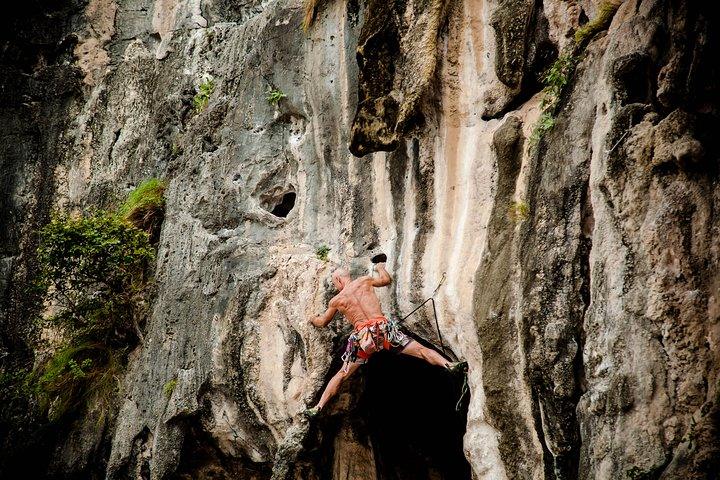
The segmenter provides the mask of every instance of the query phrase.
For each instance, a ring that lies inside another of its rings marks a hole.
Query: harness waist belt
[[[364,328],[376,325],[380,323],[388,321],[386,317],[382,316],[377,317],[362,321],[359,321],[354,324],[354,329],[357,333]]]

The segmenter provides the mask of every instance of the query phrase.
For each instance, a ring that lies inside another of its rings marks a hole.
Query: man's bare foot
[[[450,372],[454,374],[466,373],[468,369],[468,365],[466,361],[459,361],[445,364],[445,368]]]

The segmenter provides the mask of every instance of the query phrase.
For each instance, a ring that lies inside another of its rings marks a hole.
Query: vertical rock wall
[[[435,292],[440,330],[453,355],[468,359],[470,392],[462,450],[474,478],[707,478],[717,469],[718,363],[718,150],[716,145],[718,74],[712,56],[718,44],[716,20],[704,5],[656,0],[625,0],[607,30],[590,41],[561,96],[555,126],[534,146],[529,141],[541,108],[541,73],[573,42],[572,33],[602,8],[591,1],[474,0],[319,3],[314,25],[304,34],[301,2],[231,1],[91,0],[76,8],[63,30],[74,55],[49,60],[74,72],[76,102],[39,98],[50,125],[41,138],[52,161],[38,176],[39,185],[18,188],[28,165],[45,165],[36,151],[9,153],[10,134],[3,141],[7,209],[3,221],[4,336],[19,340],[15,328],[25,303],[11,292],[30,263],[33,234],[44,217],[20,223],[30,212],[114,205],[143,178],[158,176],[168,179],[166,216],[159,244],[156,299],[142,344],[131,356],[118,401],[118,413],[102,450],[77,421],[74,433],[47,452],[56,475],[87,478],[90,469],[107,478],[385,478],[390,474],[374,426],[363,415],[363,392],[372,370],[351,381],[316,428],[300,418],[338,364],[336,351],[348,329],[338,321],[325,331],[312,328],[307,318],[323,309],[332,294],[327,279],[334,265],[384,249],[395,281],[381,296],[388,315],[398,317]],[[431,310],[421,310],[406,326],[427,340],[438,343]],[[209,80],[215,84],[207,108],[197,112],[192,103],[197,86]],[[447,478],[447,472],[429,462],[426,474],[396,469],[401,478]],[[294,195],[294,203],[285,217],[270,212]],[[330,263],[318,259],[314,251],[322,244],[330,246]],[[286,94],[275,106],[265,98],[270,88]],[[387,406],[401,418],[407,409],[390,397]],[[53,83],[34,72],[37,83],[49,88]],[[2,94],[16,88],[6,75]],[[18,33],[13,42],[24,43],[32,36]],[[11,359],[20,349],[3,344]],[[5,130],[15,124],[3,113]]]

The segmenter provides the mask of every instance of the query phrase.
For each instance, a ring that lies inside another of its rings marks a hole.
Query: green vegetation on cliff
[[[210,97],[215,89],[215,85],[212,79],[207,79],[198,86],[196,95],[193,98],[193,106],[196,113],[202,112],[207,106],[209,102]]]
[[[610,1],[606,0],[599,6],[597,15],[590,21],[581,27],[575,32],[574,39],[576,44],[580,45],[590,40],[598,33],[608,28],[614,16],[622,2],[621,0],[614,0]]]
[[[153,243],[163,219],[165,182],[154,178],[145,181],[132,191],[117,212],[95,211],[80,215],[55,214],[50,221],[40,232],[37,259],[40,270],[36,282],[36,290],[45,301],[45,313],[39,324],[42,339],[42,351],[48,352],[22,382],[14,381],[18,391],[31,396],[50,422],[58,422],[91,403],[100,422],[110,410],[129,351],[142,339],[141,326],[146,316],[152,284],[150,280],[151,265],[155,258]]]
[[[544,134],[551,130],[555,124],[555,116],[563,89],[568,84],[577,64],[578,58],[571,54],[568,53],[560,55],[557,59],[544,74],[542,79],[544,86],[542,93],[543,97],[541,101],[540,106],[542,112],[534,128],[530,138],[530,146],[533,147],[537,145]]]
[[[109,402],[116,387],[115,377],[121,371],[126,350],[141,338],[139,325],[145,314],[148,286],[148,268],[156,253],[150,244],[149,235],[113,212],[98,211],[88,215],[76,217],[57,215],[41,230],[38,257],[40,273],[36,283],[39,290],[44,294],[50,314],[42,319],[41,326],[49,340],[48,348],[54,352],[36,367],[29,377],[29,386],[39,405],[50,421],[56,421],[91,399],[102,406]]]
[[[331,249],[328,246],[324,244],[319,246],[316,250],[316,257],[320,260],[324,261],[328,261],[328,256]]]
[[[272,105],[277,105],[282,98],[286,98],[286,94],[280,90],[276,88],[268,87],[266,94],[266,100]]]
[[[126,201],[119,209],[119,214],[126,220],[136,227],[148,233],[151,237],[151,241],[156,241],[159,233],[159,228],[164,218],[165,200],[164,195],[166,188],[166,182],[156,178],[152,178],[140,183],[129,195]]]

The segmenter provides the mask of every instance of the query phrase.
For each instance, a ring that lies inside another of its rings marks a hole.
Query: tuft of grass
[[[166,182],[156,178],[151,178],[142,182],[129,194],[127,199],[123,205],[119,208],[118,213],[126,220],[136,227],[148,233],[153,241],[157,241],[157,236],[159,232],[159,227],[164,218],[165,200],[164,195],[166,188]]]
[[[177,379],[172,379],[165,383],[163,387],[163,392],[166,398],[169,399],[174,391],[176,387],[178,382]]]
[[[331,249],[326,245],[324,244],[319,246],[316,250],[316,257],[320,260],[327,262],[328,260],[328,255]]]
[[[110,409],[118,386],[117,378],[122,370],[120,354],[97,342],[81,342],[60,348],[47,360],[39,365],[28,377],[28,384],[38,401],[38,405],[50,422],[59,422],[70,413],[90,404],[99,407],[100,415],[98,419],[101,423]]]
[[[517,223],[527,220],[530,211],[529,206],[526,202],[522,201],[515,201],[510,204],[508,214],[511,220]]]
[[[266,100],[272,105],[277,105],[281,99],[288,97],[280,90],[275,88],[269,87],[266,93]]]
[[[207,106],[209,102],[210,97],[215,89],[215,85],[213,79],[207,79],[198,86],[196,95],[193,98],[193,105],[196,113],[202,112]]]
[[[598,13],[591,21],[576,30],[574,37],[576,45],[580,45],[590,40],[598,33],[608,28],[615,14],[622,3],[622,0],[606,0],[599,6]]]

